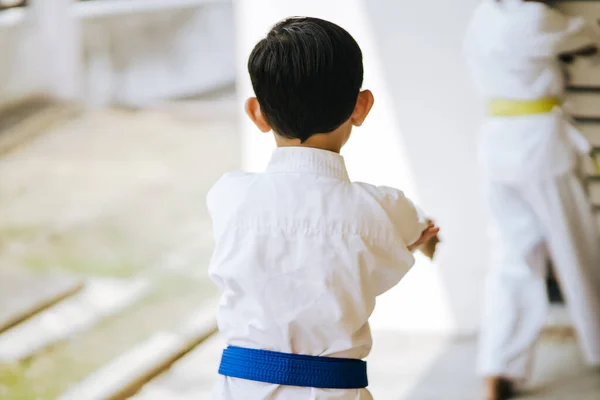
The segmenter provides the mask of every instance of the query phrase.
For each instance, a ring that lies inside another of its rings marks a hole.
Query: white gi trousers
[[[600,237],[595,217],[579,176],[572,170],[562,174],[540,180],[517,183],[487,182],[485,190],[491,216],[492,234],[492,261],[486,284],[484,312],[480,342],[478,366],[479,373],[484,376],[502,376],[517,380],[526,379],[532,362],[532,350],[547,317],[548,305],[545,280],[547,271],[547,261],[551,260],[575,328],[585,361],[593,366],[600,365]]]

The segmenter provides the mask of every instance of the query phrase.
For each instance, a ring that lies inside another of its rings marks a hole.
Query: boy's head
[[[362,53],[359,46],[348,32],[333,23],[315,18],[297,17],[287,19],[274,26],[265,38],[256,45],[249,58],[248,67],[256,98],[250,98],[245,108],[250,117],[262,131],[267,132],[272,129],[283,142],[304,144],[316,134],[328,134],[343,128],[348,137],[352,126],[362,124],[373,103],[372,93],[360,91],[363,80]]]

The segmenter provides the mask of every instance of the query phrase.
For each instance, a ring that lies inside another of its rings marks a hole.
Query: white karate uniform
[[[306,355],[364,359],[370,352],[372,341],[368,320],[375,306],[375,298],[396,285],[414,263],[414,259],[406,244],[416,242],[424,228],[412,203],[399,190],[350,182],[342,156],[336,153],[301,147],[285,147],[276,149],[265,173],[234,173],[225,175],[211,190],[208,196],[208,205],[213,222],[216,245],[209,272],[222,291],[218,319],[219,328],[228,345]],[[361,400],[372,399],[368,389],[330,390],[274,385],[225,377],[221,377],[214,391],[214,398],[221,400],[260,400],[265,399],[296,400]]]
[[[501,375],[515,379],[526,379],[531,361],[531,351],[545,321],[548,309],[545,282],[547,259],[551,258],[587,362],[591,365],[600,365],[600,238],[593,213],[577,172],[578,151],[585,154],[589,145],[568,121],[559,108],[549,113],[515,117],[487,117],[482,126],[479,153],[491,221],[492,253],[491,268],[488,275],[479,353],[478,371],[485,376]],[[465,45],[466,55],[477,87],[485,99],[533,100],[548,97],[564,97],[564,79],[557,54],[594,43],[595,38],[585,27],[581,18],[567,17],[543,4],[516,0],[484,0],[476,10],[468,30]]]

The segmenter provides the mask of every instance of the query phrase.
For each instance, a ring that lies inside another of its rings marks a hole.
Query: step
[[[596,124],[581,124],[576,128],[584,134],[589,141],[591,145],[596,147],[600,147],[600,127]]]
[[[129,280],[123,280],[104,278],[95,278],[86,282],[85,287],[77,294],[34,316],[6,331],[0,335],[0,363],[11,363],[25,359],[51,345],[67,339],[90,328],[102,319],[116,314],[138,301],[146,294],[149,288],[147,281],[141,279]]]
[[[82,280],[72,277],[43,274],[33,274],[18,270],[0,270],[0,332],[7,330],[64,299],[80,291],[83,286]]]
[[[569,82],[570,86],[579,87],[600,87],[600,78],[597,73],[598,69],[598,59],[596,58],[588,59],[590,58],[579,58],[574,61],[573,64],[568,67],[569,75]]]
[[[173,365],[170,369],[160,376],[146,384],[131,400],[160,400],[169,399],[188,400],[209,399],[216,379],[222,350],[225,345],[223,339],[218,335],[214,335]]]
[[[45,98],[31,98],[25,100],[5,105],[0,108],[0,155],[6,154],[19,148],[43,133],[60,124],[65,123],[81,114],[81,108],[75,104],[71,103],[56,102]]]
[[[79,384],[60,397],[60,400],[120,400],[133,395],[149,381],[158,376],[213,334],[216,330],[216,302],[210,301],[204,305],[178,330],[171,332],[161,332],[154,335],[131,350],[88,377]]]
[[[600,117],[600,96],[598,93],[590,92],[571,92],[567,94],[567,100],[565,103],[565,107],[570,114],[577,117],[590,118],[596,118]]]

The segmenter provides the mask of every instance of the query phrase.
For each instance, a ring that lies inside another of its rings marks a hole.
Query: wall
[[[235,67],[234,30],[231,4],[224,4],[167,12],[97,19],[84,22],[83,30],[84,50],[84,93],[95,105],[110,102],[136,104],[163,98],[189,96],[235,82]]]
[[[291,15],[311,15],[331,20],[347,28],[363,47],[366,68],[365,87],[373,90],[376,98],[375,108],[364,127],[356,131],[343,152],[353,179],[400,187],[413,197],[442,226],[444,243],[434,266],[423,259],[397,289],[381,300],[375,320],[377,326],[412,331],[446,332],[470,334],[477,330],[483,279],[487,265],[488,249],[485,219],[480,198],[475,154],[477,130],[482,109],[468,82],[461,52],[461,41],[468,19],[478,0],[452,2],[443,0],[401,1],[332,0],[326,2],[315,0],[240,0],[235,2],[238,33],[238,78],[242,100],[252,93],[244,62],[253,46],[274,22]],[[273,147],[272,139],[267,135],[260,134],[246,122],[244,142],[245,164],[251,171],[263,168]]]
[[[141,104],[159,99],[196,95],[220,86],[233,83],[235,79],[233,14],[230,2],[156,12],[142,12],[115,16],[93,15],[80,16],[70,0],[33,0],[25,13],[15,9],[0,14],[0,103],[39,93],[43,93],[63,98],[80,98],[93,105],[104,105],[112,103]]]
[[[23,97],[31,93],[42,91],[43,85],[41,78],[42,74],[42,65],[36,61],[36,48],[35,39],[28,28],[30,21],[25,21],[18,17],[15,18],[5,18],[6,24],[0,24],[0,53],[2,56],[0,59],[0,104],[9,101]],[[17,21],[14,25],[11,21]],[[16,13],[10,13],[16,16]]]

